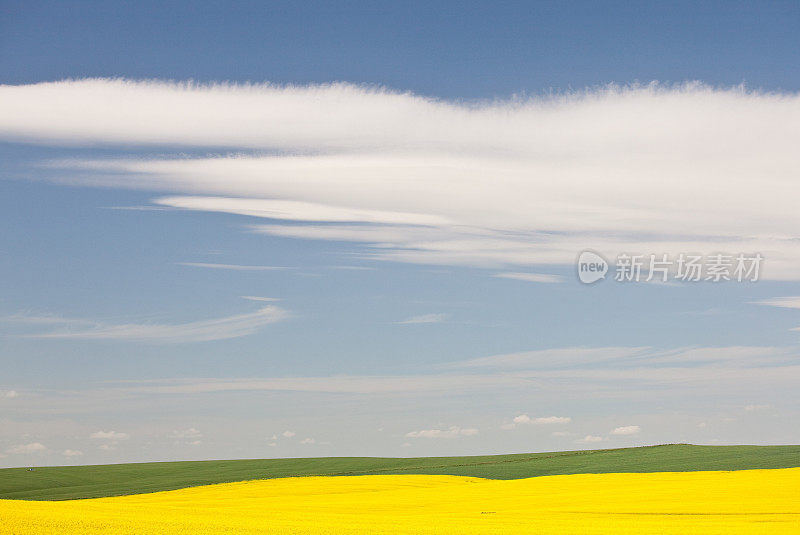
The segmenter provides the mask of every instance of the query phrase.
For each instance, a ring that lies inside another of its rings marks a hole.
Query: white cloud
[[[90,437],[92,439],[117,441],[130,439],[130,435],[128,433],[113,431],[98,431],[91,434]]]
[[[587,435],[583,438],[578,440],[577,442],[588,443],[593,443],[600,442],[604,440],[602,437],[593,435]]]
[[[539,265],[572,265],[577,252],[589,246],[612,257],[623,250],[673,254],[696,251],[761,252],[766,258],[761,278],[797,280],[800,244],[786,229],[800,226],[800,213],[795,209],[797,126],[800,98],[796,93],[770,94],[738,88],[716,89],[701,85],[612,87],[547,98],[485,103],[454,103],[346,84],[295,86],[171,83],[95,79],[0,87],[0,140],[73,145],[123,145],[219,147],[256,154],[205,158],[143,159],[58,162],[56,181],[175,192],[174,196],[158,201],[160,206],[241,214],[277,221],[306,221],[318,224],[287,226],[280,224],[260,226],[260,232],[304,238],[359,241],[365,257],[406,262],[479,266],[520,273]]]
[[[8,390],[4,391],[0,391],[0,397],[9,398],[13,398],[18,397],[19,393],[15,390]]]
[[[282,433],[282,437],[289,438],[293,437],[297,434],[295,432],[288,430],[287,430]]]
[[[254,312],[215,319],[198,321],[180,324],[164,324],[150,323],[108,324],[83,320],[70,320],[59,318],[57,325],[67,325],[59,329],[41,333],[25,335],[26,337],[48,339],[113,340],[154,343],[188,343],[235,338],[253,334],[266,325],[288,318],[288,313],[279,307],[269,305]],[[46,323],[40,318],[33,318],[39,320],[35,323]]]
[[[625,426],[617,427],[611,431],[611,435],[634,435],[640,433],[641,429],[639,425],[631,425],[629,426]]]
[[[62,456],[63,455],[67,457],[73,457],[82,456],[83,452],[79,450],[67,449],[62,452]]]
[[[424,324],[441,323],[445,321],[447,317],[447,314],[435,313],[430,314],[426,314],[422,315],[414,316],[402,321],[397,322],[397,324]]]
[[[555,283],[562,282],[563,278],[557,275],[534,273],[512,272],[503,272],[493,275],[497,278],[503,278],[528,282],[545,283]]]
[[[47,450],[47,447],[42,444],[38,442],[31,442],[33,443],[22,444],[10,447],[6,451],[10,454],[30,454],[40,452]]]
[[[444,429],[431,429],[407,432],[405,436],[409,438],[455,438],[463,436],[474,436],[480,432],[474,428],[462,428],[458,426],[451,426],[450,428]]]
[[[181,262],[178,265],[224,270],[241,271],[260,271],[283,270],[287,269],[286,267],[272,266],[246,265],[223,264],[207,263]]]

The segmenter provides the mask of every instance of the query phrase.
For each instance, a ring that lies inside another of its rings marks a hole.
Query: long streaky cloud
[[[796,208],[800,159],[800,96],[795,93],[773,94],[739,88],[719,89],[696,83],[673,86],[613,86],[553,97],[483,103],[454,103],[380,89],[344,84],[293,86],[179,83],[92,79],[0,87],[0,140],[61,145],[142,145],[161,147],[165,154],[156,158],[89,159],[51,162],[52,181],[158,191],[157,206],[233,214],[266,220],[247,229],[280,237],[354,242],[364,258],[403,262],[487,267],[521,280],[553,282],[539,275],[536,265],[572,265],[577,253],[589,247],[612,257],[617,254],[760,253],[765,257],[760,279],[800,279],[800,241],[791,229],[800,228],[800,212]],[[230,150],[228,154],[191,158],[174,156],[175,146]]]
[[[547,349],[489,356],[454,362],[441,367],[447,369],[462,369],[533,370],[593,368],[598,367],[625,368],[638,367],[643,368],[681,366],[687,367],[717,365],[733,366],[737,367],[753,365],[772,365],[790,362],[796,358],[799,349],[764,346],[724,346],[722,347],[685,347],[673,349],[659,349],[648,347],[571,347]]]
[[[756,381],[772,382],[778,387],[790,386],[800,378],[800,365],[737,367],[722,364],[712,366],[690,367],[667,366],[646,368],[594,369],[589,368],[531,371],[527,370],[503,373],[495,372],[476,374],[438,374],[395,376],[280,377],[266,378],[188,379],[120,387],[113,390],[149,394],[184,394],[247,391],[276,391],[388,395],[426,392],[441,395],[490,389],[546,390],[554,392],[568,388],[585,394],[596,388],[608,387],[611,394],[625,397],[636,393],[638,388],[707,388],[710,382],[716,382],[716,386],[733,384],[742,387]]]
[[[111,340],[153,343],[186,343],[228,339],[251,335],[267,325],[283,320],[289,316],[288,312],[281,308],[271,305],[260,308],[254,312],[207,320],[176,324],[142,323],[112,324],[60,318],[55,324],[58,328],[51,331],[22,335],[29,338],[48,339],[100,340]],[[42,318],[36,318],[35,324],[43,323]]]
[[[784,297],[779,297],[752,302],[756,304],[775,307],[784,308],[800,309],[800,296],[786,296]]]
[[[634,147],[641,155],[665,140],[671,148],[681,148],[690,141],[673,135],[682,130],[690,137],[703,136],[704,145],[712,150],[727,149],[727,142],[747,145],[761,134],[776,142],[778,133],[798,134],[792,126],[798,119],[796,94],[766,94],[735,88],[721,91],[695,82],[679,86],[614,86],[549,98],[479,104],[455,104],[406,93],[342,83],[304,86],[181,83],[114,79],[83,79],[0,87],[0,133],[2,137],[52,143],[79,144],[155,144],[341,152],[421,150],[435,152],[471,150],[509,155],[534,153],[543,148],[553,157],[575,154],[593,144],[599,149],[633,141],[628,137],[635,131],[649,134]],[[753,129],[729,129],[751,120]],[[775,150],[793,146],[790,138],[775,146]],[[722,123],[707,123],[708,114],[716,114]],[[723,140],[711,135],[729,131]],[[616,116],[617,122],[603,122]],[[752,119],[771,119],[767,123]]]

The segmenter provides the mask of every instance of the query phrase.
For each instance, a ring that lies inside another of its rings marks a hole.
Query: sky
[[[458,455],[605,448],[679,442],[706,444],[796,444],[800,371],[800,215],[797,211],[800,126],[800,6],[792,2],[315,3],[247,2],[19,2],[0,2],[0,466],[83,464],[161,460],[367,455],[382,456]],[[597,254],[607,273],[592,283],[581,283],[578,258],[584,250]],[[678,259],[694,256],[704,263],[701,281],[682,280]],[[642,260],[641,280],[618,281],[626,254]],[[736,280],[733,261],[760,257],[757,276]],[[729,280],[713,280],[714,255],[726,256]],[[663,276],[649,265],[652,257],[670,260]]]

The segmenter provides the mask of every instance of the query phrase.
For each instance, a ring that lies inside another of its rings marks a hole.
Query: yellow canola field
[[[214,485],[141,495],[57,502],[0,500],[0,533],[7,534],[272,534],[365,534],[370,533],[447,534],[519,533],[534,534],[800,534],[800,468],[791,469],[677,473],[570,475],[502,481],[465,477],[426,475],[393,475],[289,478]]]

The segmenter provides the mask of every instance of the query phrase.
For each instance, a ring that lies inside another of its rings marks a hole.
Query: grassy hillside
[[[24,468],[0,469],[0,498],[44,500],[56,500],[145,493],[207,484],[279,477],[317,475],[408,474],[443,474],[472,476],[495,479],[514,479],[546,475],[589,473],[726,470],[800,467],[800,446],[700,446],[676,444],[635,448],[504,455],[459,457],[392,458],[349,457],[169,462],[65,467],[43,467],[31,472]]]

